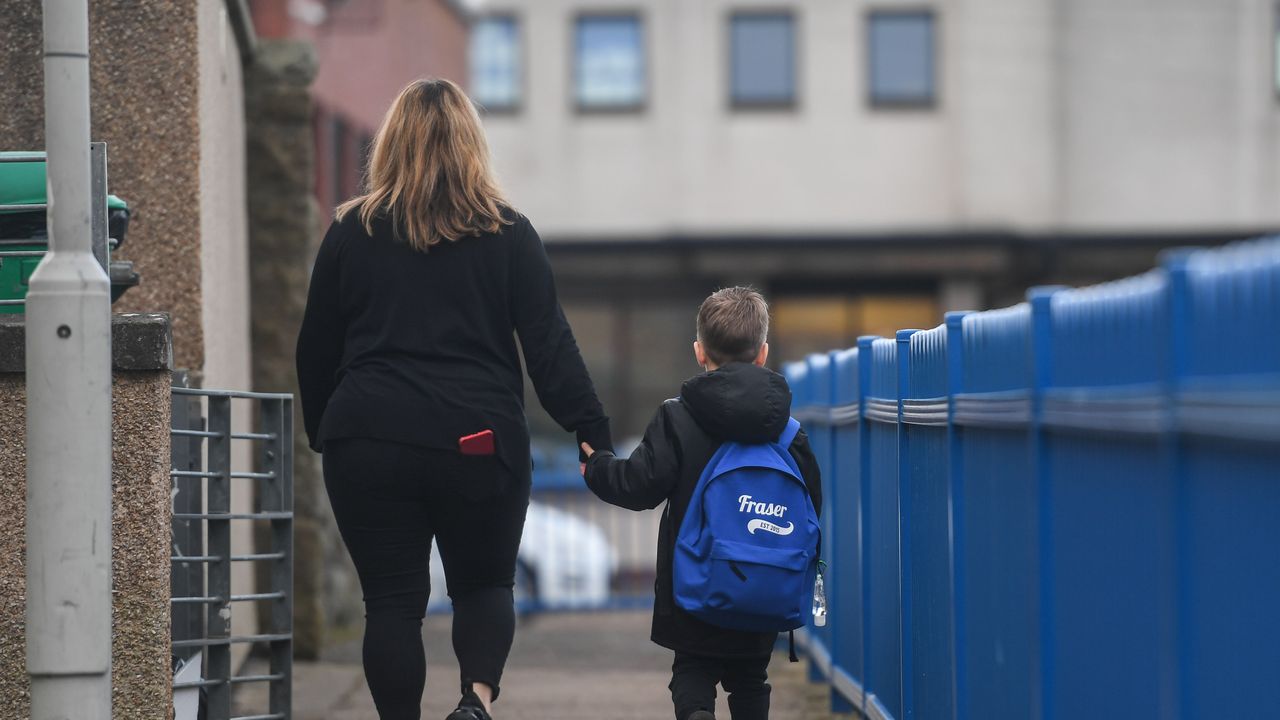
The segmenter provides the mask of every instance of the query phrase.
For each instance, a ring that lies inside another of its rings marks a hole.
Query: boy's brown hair
[[[754,362],[767,339],[769,324],[769,311],[768,304],[760,293],[749,287],[738,286],[717,290],[702,303],[697,316],[697,337],[709,359],[717,365],[722,365],[732,362]]]

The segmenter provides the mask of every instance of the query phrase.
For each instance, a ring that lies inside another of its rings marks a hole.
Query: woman
[[[549,262],[537,232],[502,197],[492,177],[484,135],[473,105],[458,87],[445,79],[413,82],[395,100],[373,142],[366,193],[341,205],[318,253],[297,348],[297,366],[306,431],[314,449],[323,453],[325,483],[340,531],[359,573],[366,609],[363,661],[369,687],[382,720],[418,719],[425,680],[425,660],[420,630],[429,594],[429,549],[437,541],[453,606],[453,646],[460,665],[462,700],[447,720],[488,720],[514,634],[513,589],[517,552],[530,494],[531,468],[528,431],[523,410],[523,375],[513,333],[518,336],[529,374],[543,406],[563,427],[594,447],[611,447],[610,428],[557,299]]]

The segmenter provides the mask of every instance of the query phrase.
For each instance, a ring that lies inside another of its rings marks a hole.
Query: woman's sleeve
[[[558,424],[568,431],[576,433],[578,442],[585,442],[598,450],[612,450],[610,423],[598,398],[571,329],[558,302],[552,270],[541,239],[525,218],[519,218],[513,232],[515,247],[511,311],[529,374],[540,403]]]
[[[305,311],[297,342],[296,364],[304,424],[311,448],[319,453],[318,432],[328,402],[336,386],[337,375],[343,354],[345,323],[341,315],[339,301],[339,272],[340,268],[338,224],[334,223],[324,238],[314,264]]]

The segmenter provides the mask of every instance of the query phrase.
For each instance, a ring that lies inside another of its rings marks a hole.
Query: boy
[[[679,398],[665,401],[649,425],[642,442],[627,460],[582,444],[588,459],[583,472],[587,485],[602,501],[633,510],[652,509],[667,501],[659,531],[652,641],[675,652],[671,690],[677,720],[714,720],[716,684],[724,686],[733,720],[765,720],[768,716],[770,687],[767,682],[767,668],[778,634],[728,630],[702,622],[676,605],[673,593],[674,540],[702,471],[723,442],[760,443],[778,440],[790,417],[791,395],[784,377],[763,367],[767,358],[768,305],[761,295],[748,287],[731,287],[710,295],[699,308],[694,356],[705,372],[684,382]],[[788,448],[804,479],[816,511],[821,512],[819,467],[802,430]]]

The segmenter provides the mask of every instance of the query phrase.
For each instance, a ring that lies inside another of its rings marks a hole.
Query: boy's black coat
[[[684,653],[718,657],[746,657],[770,654],[776,640],[776,633],[753,633],[723,629],[704,623],[675,606],[672,587],[674,541],[702,470],[724,440],[752,443],[778,439],[790,415],[791,394],[784,377],[767,369],[744,363],[734,363],[714,371],[696,376],[683,383],[681,398],[666,401],[653,418],[642,441],[628,460],[622,460],[607,452],[597,452],[587,464],[586,481],[591,490],[604,501],[633,510],[652,509],[667,501],[659,531],[655,606],[651,638],[657,644]],[[789,448],[802,473],[817,511],[821,512],[820,471],[803,430]]]

